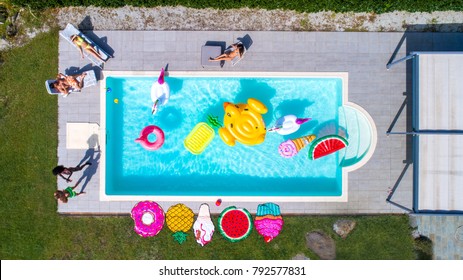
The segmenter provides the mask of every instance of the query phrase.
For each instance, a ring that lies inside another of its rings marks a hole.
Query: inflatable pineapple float
[[[186,239],[187,233],[191,228],[194,221],[194,214],[192,210],[183,204],[178,204],[171,206],[168,210],[166,214],[166,222],[169,229],[174,232],[173,236],[176,241],[181,245]]]

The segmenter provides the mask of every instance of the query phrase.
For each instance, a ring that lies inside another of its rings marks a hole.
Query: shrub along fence
[[[172,6],[182,6],[194,8],[205,8],[228,9],[248,7],[250,8],[277,9],[293,10],[301,12],[317,12],[322,11],[345,12],[369,12],[382,13],[394,11],[425,12],[454,10],[452,11],[463,11],[463,0],[271,0],[183,0],[10,0],[13,4],[21,6],[27,6],[33,9],[40,9],[57,7],[80,6],[119,7],[127,5],[139,7]]]

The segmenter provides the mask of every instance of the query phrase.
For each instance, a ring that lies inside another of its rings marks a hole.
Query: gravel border
[[[53,10],[56,15],[54,21],[46,23],[42,28],[26,30],[19,35],[10,40],[0,39],[0,51],[9,48],[23,45],[40,33],[49,31],[51,26],[57,26],[63,29],[68,22],[77,26],[81,29],[94,30],[193,30],[238,31],[242,30],[251,31],[338,31],[361,32],[401,32],[408,31],[431,32],[463,32],[463,12],[450,11],[427,13],[394,12],[381,14],[369,13],[336,13],[332,12],[302,13],[286,10],[274,10],[252,9],[247,8],[226,10],[210,9],[196,9],[179,6],[171,7],[142,8],[127,6],[120,8],[102,8],[90,6],[91,7],[70,7]],[[21,25],[21,16],[17,22]]]
[[[64,8],[59,10],[57,18],[59,26],[63,27],[69,22],[76,24],[82,23],[81,27],[86,29],[109,30],[219,30],[227,31],[232,30],[263,31],[365,31],[398,32],[407,30],[412,31],[463,32],[463,12],[448,11],[444,12],[422,13],[396,12],[382,14],[368,13],[336,13],[332,12],[300,13],[296,11],[252,9],[247,8],[226,10],[208,9],[195,9],[178,6],[174,7],[140,8],[127,6],[115,9],[94,7]]]

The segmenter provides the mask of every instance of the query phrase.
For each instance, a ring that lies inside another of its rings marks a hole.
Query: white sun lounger
[[[96,85],[97,83],[96,75],[94,70],[84,71],[88,74],[84,77],[83,88],[84,88]],[[57,80],[46,80],[45,85],[47,90],[49,94],[55,95],[61,93],[55,88],[51,88],[51,84],[55,82]],[[70,93],[75,92],[79,92],[81,91],[76,89],[72,89],[68,92]],[[67,95],[62,96],[66,98]],[[79,80],[80,78],[81,77],[77,78]]]
[[[99,67],[102,68],[104,64],[111,56],[106,52],[99,46],[96,44],[90,39],[71,24],[69,23],[68,23],[65,29],[60,32],[60,35],[65,39],[78,50],[80,50],[79,49],[70,39],[72,35],[77,35],[83,38],[89,44],[94,47],[95,50],[100,54],[103,59],[103,61],[95,57],[84,50],[83,53],[86,58]]]

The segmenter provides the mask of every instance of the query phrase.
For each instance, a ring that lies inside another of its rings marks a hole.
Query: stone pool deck
[[[375,153],[367,164],[353,172],[349,173],[348,203],[279,203],[282,214],[358,214],[403,213],[407,211],[385,202],[392,188],[397,186],[391,200],[408,208],[412,207],[412,169],[410,165],[410,143],[405,136],[386,136],[386,132],[394,123],[394,130],[405,131],[411,110],[406,96],[410,91],[410,65],[402,62],[387,72],[386,65],[394,56],[399,58],[412,51],[433,50],[461,50],[463,35],[458,33],[430,33],[320,32],[269,32],[251,31],[247,32],[183,31],[91,31],[86,33],[115,56],[104,65],[105,70],[157,71],[168,63],[170,71],[266,71],[309,72],[349,72],[349,100],[361,106],[371,115],[377,125],[378,141]],[[58,163],[67,166],[74,166],[78,163],[89,159],[95,163],[82,173],[73,174],[74,183],[83,175],[81,186],[85,188],[86,195],[75,198],[67,204],[58,204],[58,213],[89,214],[128,214],[136,202],[108,202],[99,200],[99,151],[66,149],[66,123],[71,122],[100,123],[100,90],[99,86],[84,89],[82,93],[72,94],[65,98],[59,97],[59,126]],[[201,47],[208,41],[224,42],[228,45],[244,36],[253,40],[243,60],[233,68],[227,64],[222,68],[204,69],[200,64]],[[59,71],[69,73],[96,68],[80,58],[79,52],[60,36],[59,49]],[[211,204],[211,212],[218,213],[228,205],[237,205],[255,213],[258,203],[224,202],[219,208]],[[172,205],[183,201],[159,202],[165,211]],[[197,213],[200,203],[185,202]],[[58,189],[66,187],[64,180],[58,180]]]

